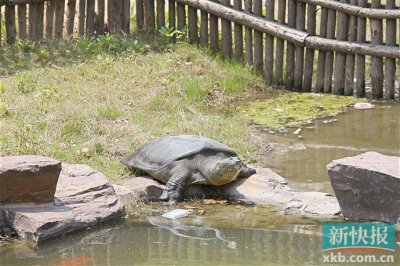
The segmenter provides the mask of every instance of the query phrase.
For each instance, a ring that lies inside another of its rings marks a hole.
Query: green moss
[[[345,107],[356,102],[356,99],[352,97],[337,96],[324,94],[312,94],[290,93],[282,93],[277,98],[258,100],[254,102],[243,104],[239,109],[241,113],[255,123],[271,128],[278,128],[282,126],[296,126],[316,117],[336,114],[342,110]]]

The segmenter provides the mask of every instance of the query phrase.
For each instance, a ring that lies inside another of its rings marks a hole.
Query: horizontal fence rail
[[[270,84],[304,92],[323,92],[343,95],[370,96],[374,98],[394,99],[400,92],[399,62],[400,58],[400,0],[154,0],[0,0],[0,45],[5,42],[12,44],[19,39],[39,40],[43,38],[59,39],[73,35],[92,36],[107,32],[129,34],[131,23],[131,6],[135,6],[135,25],[140,30],[157,30],[163,27],[187,31],[189,42],[209,49],[215,53],[221,53],[225,58],[240,61],[252,66]]]

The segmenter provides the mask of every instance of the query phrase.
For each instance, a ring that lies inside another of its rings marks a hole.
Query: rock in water
[[[16,156],[0,157],[0,204],[15,203],[48,203],[53,202],[56,188],[61,168],[61,163],[55,159],[39,156]]]
[[[387,156],[374,152],[367,152],[357,156],[344,158],[334,161],[327,165],[330,180],[344,216],[353,219],[380,221],[394,223],[399,222],[400,212],[400,157],[391,156]]]
[[[163,214],[162,217],[170,219],[177,219],[189,216],[189,215],[193,214],[193,210],[178,209],[174,209],[176,210],[173,210]]]
[[[74,164],[63,164],[62,169],[56,191],[54,203],[38,204],[9,204],[0,206],[0,209],[4,209],[9,223],[17,232],[20,237],[40,241],[62,235],[89,227],[96,226],[101,223],[124,216],[124,209],[115,192],[112,186],[101,172],[95,170],[86,165]]]

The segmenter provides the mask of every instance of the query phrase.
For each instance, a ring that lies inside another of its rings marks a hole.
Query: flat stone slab
[[[61,163],[55,159],[39,156],[25,155],[27,156],[16,156],[0,157],[0,204],[17,203],[48,203],[53,202],[58,179],[61,169]]]
[[[253,201],[257,204],[265,204],[281,206],[285,213],[294,213],[302,216],[328,218],[337,216],[340,212],[339,205],[336,198],[326,193],[318,192],[299,192],[292,190],[285,179],[270,169],[266,168],[257,168],[257,174],[253,175],[246,179],[240,179],[234,182],[219,187],[209,186],[189,186],[184,194],[187,200],[203,198],[216,198],[233,200],[244,199],[248,199]],[[118,195],[123,203],[131,204],[141,200],[150,201],[158,201],[165,186],[148,176],[143,177],[133,177],[121,184],[114,185]]]
[[[356,220],[365,220],[380,221],[396,223],[400,223],[400,157],[383,155],[376,152],[368,152],[352,157],[348,157],[336,160],[327,165],[330,180],[341,208],[344,216]]]
[[[100,172],[93,169],[86,165],[72,164],[63,164],[53,203],[41,204],[11,204],[0,206],[4,209],[9,223],[17,232],[20,237],[40,241],[89,227],[96,226],[103,222],[121,217],[125,215],[124,208],[117,196],[114,189],[105,176]]]

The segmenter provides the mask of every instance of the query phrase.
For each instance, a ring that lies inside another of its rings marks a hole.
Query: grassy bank
[[[227,62],[211,56],[206,52],[182,43],[172,44],[160,37],[138,35],[123,40],[108,36],[95,40],[76,39],[68,42],[35,44],[24,42],[12,47],[3,47],[0,51],[0,98],[0,155],[39,154],[56,158],[65,162],[76,163],[85,163],[104,172],[112,180],[128,176],[129,172],[120,164],[119,160],[147,141],[160,136],[172,134],[198,134],[221,141],[235,149],[244,157],[256,150],[259,142],[254,136],[255,128],[240,106],[257,91],[274,99],[283,95],[267,87],[260,77],[241,65]]]

